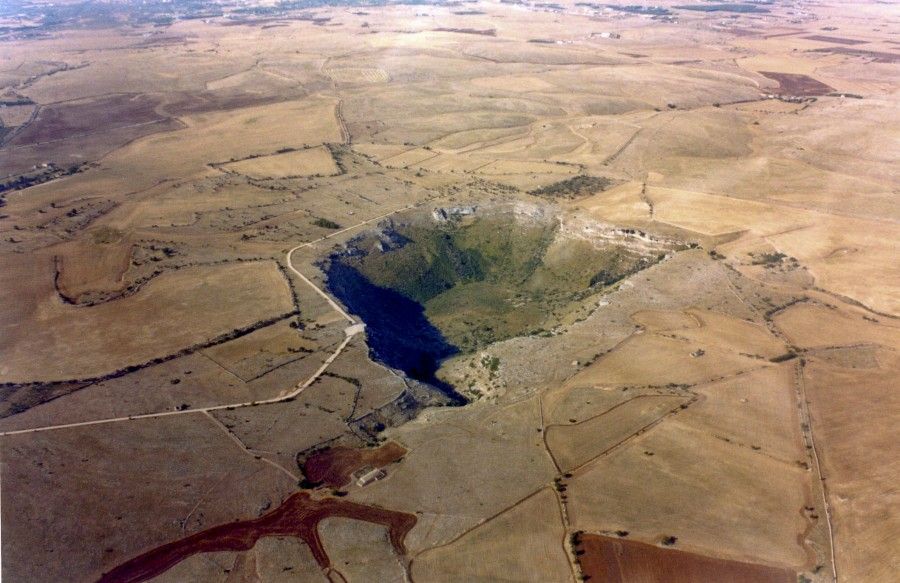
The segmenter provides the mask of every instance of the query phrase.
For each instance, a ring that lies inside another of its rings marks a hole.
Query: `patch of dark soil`
[[[407,450],[395,442],[390,441],[376,448],[355,448],[343,446],[330,447],[314,453],[307,458],[303,465],[303,473],[309,482],[339,488],[347,484],[350,480],[353,472],[365,466],[382,467],[399,460],[406,454]]]
[[[20,146],[49,141],[66,139],[85,134],[102,132],[125,126],[157,122],[167,119],[155,111],[161,102],[156,98],[144,95],[113,95],[95,99],[83,100],[49,105],[42,107],[35,120],[11,141],[11,145]]]
[[[780,86],[778,92],[782,94],[796,96],[822,96],[834,91],[833,88],[813,78],[806,75],[764,71],[760,71],[761,75],[778,82]]]
[[[579,534],[574,538],[576,553],[582,571],[591,583],[626,583],[630,582],[653,583],[694,583],[702,581],[727,581],[731,583],[796,583],[798,575],[788,569],[722,559],[678,550],[661,548],[651,544],[591,534]]]

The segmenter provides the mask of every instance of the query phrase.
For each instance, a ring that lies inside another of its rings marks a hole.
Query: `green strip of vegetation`
[[[333,230],[338,229],[342,226],[338,223],[333,221],[325,218],[317,217],[312,222],[313,225],[324,228]]]
[[[613,244],[598,248],[588,241],[566,240],[564,244],[557,244],[558,225],[554,222],[519,222],[507,214],[438,224],[423,221],[399,226],[391,231],[365,237],[355,242],[356,251],[339,260],[359,270],[374,285],[398,292],[422,305],[428,320],[442,332],[449,342],[464,352],[471,352],[497,341],[521,335],[545,333],[590,295],[660,260],[659,255],[641,254],[625,247]]]
[[[528,194],[548,198],[558,198],[573,199],[604,191],[614,184],[614,181],[605,177],[598,177],[581,174],[531,191]]]

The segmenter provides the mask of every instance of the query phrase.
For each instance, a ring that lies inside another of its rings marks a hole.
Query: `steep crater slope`
[[[496,341],[527,334],[548,334],[586,299],[618,281],[665,258],[668,253],[680,248],[679,243],[650,237],[644,233],[567,216],[554,207],[518,203],[471,207],[438,208],[429,213],[418,212],[383,224],[349,242],[343,249],[331,255],[323,266],[329,290],[366,323],[372,357],[417,379],[450,390],[433,377],[442,360],[459,353],[470,353]]]

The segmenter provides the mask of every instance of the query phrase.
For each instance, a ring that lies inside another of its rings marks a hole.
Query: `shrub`
[[[317,217],[312,222],[313,225],[324,228],[331,229],[340,229],[341,225],[331,220],[325,218]]]
[[[581,174],[531,191],[528,193],[537,196],[553,198],[564,198],[571,199],[606,190],[613,185],[614,181],[605,177],[598,177]]]

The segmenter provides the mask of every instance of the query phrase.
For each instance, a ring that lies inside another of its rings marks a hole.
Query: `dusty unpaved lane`
[[[52,425],[4,432],[0,432],[0,437],[14,435],[40,432],[59,429],[73,428],[127,421],[165,417],[184,414],[206,413],[219,410],[241,408],[276,403],[294,398],[316,381],[343,351],[352,339],[362,328],[354,326],[347,328],[347,333],[344,339],[334,352],[329,356],[315,373],[288,393],[270,399],[218,405],[213,406],[127,416],[56,425]]]
[[[101,419],[72,423],[41,426],[32,428],[0,432],[0,437],[121,422],[143,419],[149,419],[188,414],[203,414],[219,410],[241,408],[276,403],[294,398],[316,381],[338,357],[345,349],[355,335],[364,330],[364,326],[349,314],[330,296],[321,288],[295,268],[292,259],[294,253],[300,249],[312,247],[321,242],[378,221],[401,212],[414,208],[416,204],[410,204],[403,207],[339,230],[309,242],[298,245],[287,251],[285,258],[287,267],[318,294],[324,298],[334,310],[338,312],[349,324],[345,331],[345,338],[336,349],[310,377],[297,385],[290,391],[270,399],[226,404],[204,407]]]

